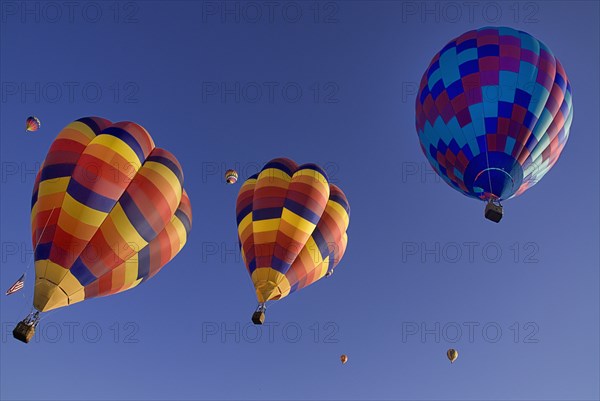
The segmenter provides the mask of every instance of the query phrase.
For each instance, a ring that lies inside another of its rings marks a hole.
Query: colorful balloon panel
[[[62,130],[52,145],[36,179],[32,202],[32,232],[35,249],[36,281],[33,305],[42,312],[94,297],[116,293],[131,288],[155,274],[182,249],[191,226],[191,209],[188,198],[183,189],[183,172],[177,160],[169,151],[155,147],[151,137],[143,127],[131,122],[111,123],[107,120],[93,117],[75,121]]]
[[[249,178],[241,187],[236,206],[239,240],[244,261],[256,289],[257,298],[261,303],[282,298],[317,281],[339,262],[345,250],[347,242],[346,232],[349,222],[349,207],[346,197],[339,188],[329,183],[325,172],[315,164],[296,165],[292,160],[282,158],[272,160],[264,166],[260,173]]]
[[[86,299],[101,296],[111,295],[134,287],[157,274],[164,266],[173,259],[186,243],[188,234],[191,229],[191,207],[189,198],[184,189],[180,204],[168,223],[148,245],[137,252],[118,266],[104,274],[97,279],[85,286]]]
[[[345,253],[348,238],[346,232],[349,222],[349,204],[343,192],[335,184],[330,184],[330,197],[318,223],[299,255],[294,261],[286,275],[291,283],[296,283],[291,286],[290,292],[295,292],[315,282],[325,276],[328,271],[335,268]]]
[[[465,33],[448,43],[432,60],[421,81],[416,101],[416,126],[422,150],[435,171],[452,187],[469,197],[484,199],[508,199],[520,194],[537,183],[556,162],[567,141],[573,116],[571,87],[563,67],[548,47],[527,33],[504,27],[487,27]]]

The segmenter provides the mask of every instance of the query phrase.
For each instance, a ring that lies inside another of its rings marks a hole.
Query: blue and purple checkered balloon
[[[556,162],[567,141],[573,116],[571,88],[563,67],[548,47],[527,33],[504,27],[486,27],[466,33],[451,41],[434,57],[422,78],[416,101],[416,126],[422,149],[435,171],[451,186],[467,196],[487,200],[505,200],[519,195],[537,183]]]

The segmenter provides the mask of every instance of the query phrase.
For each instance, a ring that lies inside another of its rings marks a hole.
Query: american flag
[[[6,292],[6,295],[10,295],[20,290],[24,287],[24,282],[25,274],[23,274]]]

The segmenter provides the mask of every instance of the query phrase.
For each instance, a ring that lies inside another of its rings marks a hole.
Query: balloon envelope
[[[422,150],[435,171],[451,186],[466,196],[482,199],[507,199],[521,194],[540,180],[556,162],[567,141],[573,116],[571,87],[563,67],[548,47],[527,33],[504,27],[485,27],[464,34],[449,42],[432,60],[422,78],[416,101],[416,126]]]
[[[151,137],[143,127],[131,122],[112,123],[102,118],[90,117],[80,119],[70,124],[62,130],[52,144],[37,176],[33,192],[31,213],[36,275],[34,295],[34,308],[43,312],[95,297],[110,295],[130,289],[153,276],[180,251],[186,242],[192,219],[190,200],[183,189],[183,173],[178,161],[171,153],[155,146]]]
[[[236,206],[237,212],[238,235],[244,261],[255,287],[257,298],[260,303],[282,298],[311,284],[324,277],[329,269],[335,267],[344,255],[348,239],[346,232],[349,222],[350,207],[342,190],[328,182],[326,173],[316,164],[298,165],[290,159],[280,158],[268,162],[260,172],[244,182],[239,192]]]

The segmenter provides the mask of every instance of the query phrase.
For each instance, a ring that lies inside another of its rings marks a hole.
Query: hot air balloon
[[[329,182],[325,171],[315,164],[306,164],[299,166],[292,160],[281,158],[268,162],[259,173],[247,179],[239,191],[236,208],[239,241],[245,265],[254,285],[259,305],[251,320],[256,324],[263,324],[267,302],[283,298],[319,280],[337,265],[343,256],[347,245],[347,229],[349,222],[349,204],[342,190]]]
[[[343,353],[340,357],[341,363],[344,364],[348,361],[348,356],[344,354]]]
[[[454,349],[448,349],[447,353],[447,357],[450,361],[452,364],[458,357],[458,351]]]
[[[468,32],[449,42],[432,60],[422,78],[416,101],[416,127],[422,150],[433,168],[449,185],[466,196],[487,202],[485,217],[498,223],[503,215],[501,201],[518,196],[536,184],[556,163],[567,141],[573,116],[571,86],[562,65],[547,46],[527,33],[504,27],[487,27]]]
[[[30,132],[34,132],[38,130],[40,128],[41,124],[40,120],[36,117],[35,116],[31,116],[26,119],[26,131]]]
[[[225,175],[226,183],[229,184],[234,184],[236,183],[238,178],[238,174],[235,170],[231,169],[230,169],[226,171]]]
[[[133,288],[157,274],[184,246],[191,227],[192,215],[190,201],[183,187],[183,171],[176,158],[169,151],[156,147],[148,132],[138,124],[131,122],[112,123],[102,118],[90,117],[80,119],[65,127],[53,142],[37,176],[33,191],[31,212],[32,240],[34,245],[35,281],[33,305],[35,309],[13,332],[17,339],[27,342],[31,337],[42,313],[92,298],[111,295]]]

